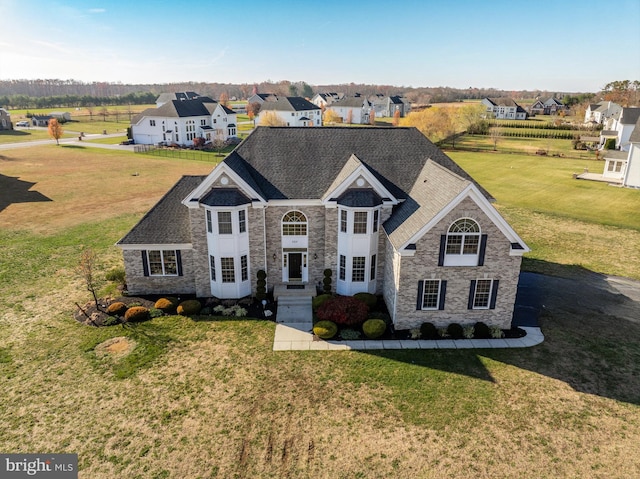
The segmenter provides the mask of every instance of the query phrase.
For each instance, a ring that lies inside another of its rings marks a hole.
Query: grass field
[[[0,165],[0,373],[0,450],[11,452],[78,452],[81,478],[401,478],[627,478],[640,476],[637,448],[640,437],[640,325],[566,299],[552,282],[541,321],[546,341],[533,349],[505,350],[322,352],[272,352],[274,323],[251,320],[196,321],[180,317],[163,317],[134,327],[90,328],[71,320],[75,302],[90,300],[75,270],[81,248],[91,246],[97,253],[100,286],[107,286],[101,274],[121,262],[120,252],[113,245],[182,174],[208,174],[211,164],[91,149],[52,146],[0,152]],[[497,206],[534,249],[528,265],[555,263],[557,272],[585,269],[640,277],[640,261],[612,253],[610,248],[639,251],[640,220],[635,214],[639,193],[571,179],[571,173],[587,162],[533,157],[460,152],[450,154],[498,198]],[[132,353],[121,358],[96,355],[95,345],[121,335],[138,344]]]

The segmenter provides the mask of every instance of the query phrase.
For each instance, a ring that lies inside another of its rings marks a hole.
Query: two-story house
[[[497,98],[493,99],[485,98],[481,102],[486,108],[488,113],[497,119],[526,120],[528,115],[526,111],[511,98]]]
[[[217,140],[226,140],[237,135],[237,113],[208,97],[201,96],[191,98],[169,99],[161,101],[161,106],[147,109],[132,118],[131,123],[132,137],[136,144],[156,144],[160,143],[192,146],[196,137],[203,138],[205,142]]]
[[[622,109],[620,105],[610,101],[603,101],[593,104],[589,104],[585,112],[584,124],[600,124],[604,125],[605,129],[610,129],[611,125],[606,122],[619,114]]]
[[[262,104],[257,120],[258,125],[262,116],[267,112],[274,112],[282,121],[284,125],[294,127],[322,126],[322,113],[321,108],[301,97],[278,97],[276,100],[266,101]]]
[[[369,124],[370,113],[373,107],[372,103],[364,96],[349,96],[333,102],[326,108],[333,110],[341,118],[344,123],[357,124]]]
[[[277,285],[321,285],[325,268],[332,271],[333,291],[344,296],[366,291],[383,297],[396,328],[407,329],[428,321],[442,326],[452,322],[472,323],[480,321],[507,329],[511,325],[522,254],[530,250],[492,205],[493,198],[454,162],[415,128],[322,127],[318,128],[259,127],[207,176],[184,176],[117,244],[123,251],[128,289],[131,294],[194,294],[200,297],[239,298],[256,294],[256,272],[265,270],[270,291]]]

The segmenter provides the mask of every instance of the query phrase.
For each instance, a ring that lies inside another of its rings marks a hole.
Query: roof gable
[[[405,199],[414,183],[415,178],[429,158],[472,182],[469,175],[415,128],[336,127],[308,128],[269,127],[259,126],[236,149],[237,156],[246,164],[245,172],[265,195],[265,199],[322,199],[343,169],[347,161],[354,155],[362,162],[373,176],[394,198]],[[238,158],[226,158],[223,163],[230,161],[238,164]],[[479,187],[487,197],[491,198],[487,192]]]
[[[133,228],[120,240],[116,244],[123,249],[139,249],[140,245],[167,244],[187,244],[191,243],[189,216],[188,210],[181,202],[186,196],[204,180],[205,176],[183,176]]]

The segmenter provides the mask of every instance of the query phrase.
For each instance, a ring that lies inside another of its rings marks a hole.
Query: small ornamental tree
[[[368,309],[365,303],[353,297],[340,296],[331,299],[322,304],[317,311],[317,317],[321,320],[331,321],[339,325],[359,325],[365,322],[368,316]]]
[[[371,125],[375,125],[375,119],[376,115],[375,114],[375,110],[372,109],[369,114],[369,124]]]
[[[400,111],[398,110],[396,110],[393,115],[393,119],[392,122],[393,126],[398,126],[400,122],[400,116],[401,118]]]
[[[220,94],[219,101],[220,104],[226,107],[228,107],[229,101],[229,95],[225,92],[224,92]]]
[[[260,116],[260,125],[265,126],[286,126],[285,121],[280,118],[276,112],[272,111],[263,111]]]
[[[347,124],[352,124],[353,122],[353,110],[349,109],[346,116],[346,120],[345,120]]]
[[[333,109],[329,108],[324,113],[323,119],[324,123],[328,123],[331,124],[335,123],[339,123],[341,122],[341,118]]]
[[[57,119],[53,118],[48,121],[48,132],[50,137],[56,140],[56,144],[59,145],[59,140],[63,135],[63,126],[59,123]]]

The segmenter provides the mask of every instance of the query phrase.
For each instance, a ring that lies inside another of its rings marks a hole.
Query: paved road
[[[106,144],[90,142],[92,139],[113,138],[118,137],[126,140],[126,135],[121,133],[103,135],[101,134],[86,134],[82,141],[78,141],[78,137],[66,138],[60,139],[58,143],[66,145],[71,144],[82,146],[129,151],[133,151],[133,145]],[[34,141],[18,142],[14,143],[0,144],[0,150],[6,150],[39,146],[45,145],[56,144],[56,140],[32,140]]]

